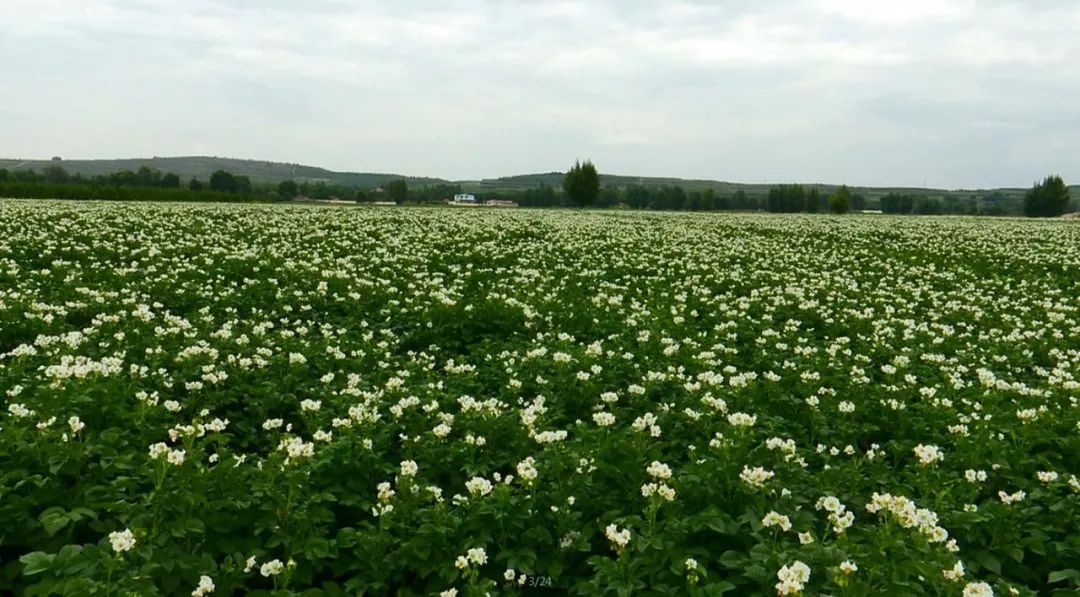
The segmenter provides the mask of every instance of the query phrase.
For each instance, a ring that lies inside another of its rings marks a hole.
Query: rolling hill
[[[31,169],[39,171],[51,165],[59,165],[70,173],[91,176],[127,170],[137,170],[143,166],[178,174],[183,181],[195,177],[206,181],[214,170],[222,169],[235,174],[248,176],[253,182],[274,183],[290,179],[315,183],[322,182],[364,189],[379,187],[393,180],[404,178],[412,186],[451,184],[460,185],[464,190],[478,193],[527,189],[542,186],[561,187],[563,172],[525,174],[488,179],[453,181],[439,178],[383,173],[341,172],[300,164],[206,156],[186,156],[118,159],[66,160],[0,159],[0,168],[11,170]],[[773,184],[727,182],[723,181],[658,177],[643,177],[601,173],[601,186],[625,187],[634,184],[651,187],[678,185],[689,191],[711,188],[721,195],[729,195],[740,190],[751,196],[765,195]],[[1017,188],[968,190],[952,190],[904,187],[851,187],[872,199],[891,192],[942,197],[998,193],[1003,199],[1014,201],[1021,198],[1026,189]],[[813,183],[806,186],[816,187],[823,193],[829,193],[839,185]],[[1074,198],[1080,196],[1080,185],[1071,187]]]
[[[192,178],[207,180],[213,171],[220,169],[239,175],[246,175],[254,182],[275,183],[290,179],[300,181],[333,183],[360,188],[371,188],[380,186],[390,181],[403,178],[411,185],[420,186],[447,182],[437,178],[405,176],[386,173],[337,172],[317,167],[288,163],[203,156],[117,159],[73,160],[34,160],[0,159],[0,168],[11,170],[31,169],[40,171],[51,165],[62,166],[68,173],[92,176],[128,170],[135,171],[144,166],[166,172],[176,173],[185,181]]]

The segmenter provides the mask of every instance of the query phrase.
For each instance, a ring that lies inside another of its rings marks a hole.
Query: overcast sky
[[[601,172],[759,182],[789,181],[948,187],[1024,186],[1051,172],[1080,183],[1080,3],[1075,0],[922,0],[544,1],[120,0],[0,0],[0,158],[103,158],[201,154],[295,162],[342,170],[387,172],[466,179],[566,169],[576,158],[593,158]]]

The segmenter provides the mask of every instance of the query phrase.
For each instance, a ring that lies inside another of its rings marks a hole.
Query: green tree
[[[298,184],[292,179],[281,181],[278,186],[278,193],[281,198],[291,198],[298,195]]]
[[[599,194],[600,184],[597,170],[591,161],[586,160],[584,163],[578,162],[568,171],[563,180],[563,189],[568,198],[575,204],[582,207],[590,205],[594,202]]]
[[[189,182],[188,187],[189,191],[199,191],[203,190],[203,184],[198,179],[193,177]]]
[[[1033,187],[1025,196],[1023,204],[1024,215],[1031,217],[1054,217],[1062,215],[1065,211],[1069,204],[1069,194],[1068,189],[1061,177],[1056,175],[1046,177],[1042,183],[1036,183]]]
[[[881,198],[880,202],[881,210],[885,213],[908,214],[913,211],[916,197],[908,194],[899,194],[891,192]]]
[[[941,214],[943,210],[943,204],[938,198],[925,196],[917,199],[912,213],[918,214],[931,215]]]
[[[807,209],[807,201],[808,193],[806,188],[799,184],[782,184],[770,189],[766,198],[766,209],[771,212],[790,213],[799,212]]]
[[[852,202],[852,194],[850,190],[846,185],[842,185],[831,194],[828,199],[828,203],[830,211],[835,214],[842,214],[850,211]]]
[[[252,184],[250,178],[245,175],[236,175],[235,177],[236,184],[236,188],[235,192],[243,194],[252,194]]]
[[[178,175],[174,173],[168,173],[163,175],[160,179],[159,183],[161,187],[166,188],[180,188],[180,179]]]
[[[64,183],[70,181],[70,176],[61,166],[55,165],[48,165],[43,171],[42,175],[45,181],[51,183]]]
[[[152,186],[160,186],[161,173],[157,170],[146,166],[141,166],[135,174],[137,186],[151,187]]]
[[[708,187],[702,193],[702,209],[711,211],[719,208],[719,200],[713,187]]]
[[[209,187],[211,191],[234,193],[237,191],[237,181],[234,175],[228,172],[219,169],[211,174],[209,182]]]
[[[404,203],[408,196],[409,189],[406,181],[402,179],[392,181],[386,185],[386,191],[390,199],[394,202],[398,204]]]
[[[355,196],[355,201],[358,203],[362,203],[366,202],[371,201],[369,194],[365,190],[361,189],[356,191]]]
[[[621,198],[618,188],[612,185],[608,185],[600,192],[597,203],[598,207],[612,207],[620,203]]]
[[[745,191],[740,189],[734,192],[731,197],[731,209],[742,210],[752,209],[752,202]]]

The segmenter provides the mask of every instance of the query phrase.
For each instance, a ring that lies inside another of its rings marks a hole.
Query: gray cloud
[[[252,0],[85,0],[8,0],[0,10],[8,29],[0,39],[1,88],[0,155],[15,157],[112,157],[205,153],[309,163],[339,169],[389,171],[464,179],[564,168],[577,157],[592,157],[603,171],[748,181],[816,181],[961,187],[1021,185],[1052,171],[1080,180],[1080,70],[1080,7],[1071,1],[945,0],[769,0],[732,2],[624,0],[526,2],[470,0],[383,2]]]

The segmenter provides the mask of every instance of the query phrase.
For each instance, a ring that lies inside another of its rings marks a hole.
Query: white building
[[[462,193],[458,194],[455,194],[453,200],[453,204],[475,204],[477,203],[475,195],[466,193]]]

